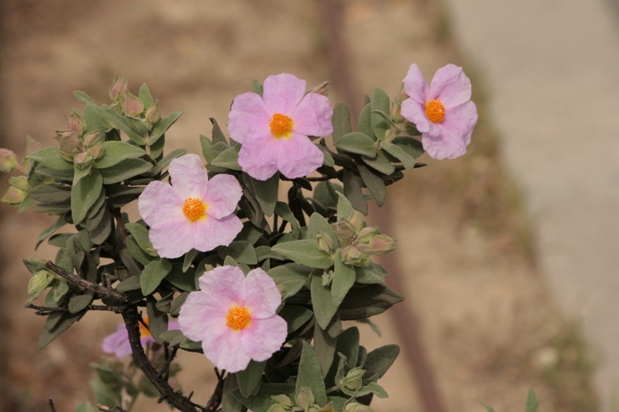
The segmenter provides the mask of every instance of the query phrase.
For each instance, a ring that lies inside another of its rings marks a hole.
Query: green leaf
[[[76,91],[73,92],[74,97],[78,100],[86,104],[94,104],[94,102],[85,92],[76,90]]]
[[[252,82],[252,88],[253,92],[257,94],[262,97],[263,93],[263,84],[257,80],[255,78]]]
[[[161,282],[168,274],[172,269],[172,264],[166,259],[155,259],[148,264],[144,269],[140,277],[141,290],[143,295],[147,296],[154,292]]]
[[[218,155],[210,163],[210,165],[223,168],[240,171],[241,168],[238,164],[238,156],[241,146],[240,144],[236,144],[226,149]]]
[[[184,149],[176,149],[171,152],[160,160],[153,168],[151,173],[155,176],[162,172],[171,162],[173,160],[188,152]]]
[[[336,315],[330,323],[327,329],[323,330],[316,322],[314,325],[314,332],[313,334],[314,340],[313,344],[315,353],[318,359],[320,366],[322,375],[326,376],[333,362],[336,348],[336,336],[340,334],[342,329],[341,325],[341,321]]]
[[[311,297],[313,309],[318,323],[322,329],[327,329],[332,318],[337,310],[337,307],[333,304],[333,300],[331,296],[331,292],[329,287],[322,284],[322,278],[319,276],[313,276],[311,280]]]
[[[354,209],[350,201],[346,197],[343,193],[338,192],[337,210],[338,220],[345,218],[351,218],[353,214]]]
[[[104,105],[101,108],[108,120],[117,128],[121,130],[135,143],[141,146],[148,144],[145,140],[146,135],[147,131],[144,126],[144,130],[136,130],[136,122],[132,122],[131,120],[115,111],[113,108]]]
[[[132,291],[141,289],[140,278],[139,276],[131,276],[121,281],[116,287],[116,290],[121,293],[124,293]]]
[[[73,169],[74,167],[73,163],[66,160],[61,156],[56,147],[46,147],[29,154],[29,155],[25,156],[32,161],[35,161],[51,169],[66,170]]]
[[[37,201],[47,203],[60,203],[69,202],[71,197],[71,186],[64,184],[42,184],[28,189],[28,195]]]
[[[267,271],[268,275],[273,278],[278,288],[282,294],[282,300],[294,295],[305,286],[308,281],[312,268],[294,263],[289,263],[273,268]]]
[[[271,216],[273,215],[278,198],[279,174],[277,173],[265,181],[261,181],[256,179],[251,178],[251,184],[257,200],[261,208],[266,216]]]
[[[274,212],[283,219],[289,222],[293,229],[299,229],[299,226],[288,204],[280,201],[277,201]]]
[[[399,160],[407,171],[411,169],[415,166],[415,159],[407,153],[404,149],[397,145],[383,141],[379,144],[385,151]]]
[[[368,213],[368,208],[366,200],[364,195],[362,191],[361,182],[361,178],[348,170],[344,170],[343,175],[344,193],[355,209],[359,211],[365,215]]]
[[[166,332],[168,328],[168,317],[166,313],[158,309],[156,304],[157,302],[154,297],[150,296],[147,301],[148,329],[151,334],[155,340],[159,343],[163,343],[160,337],[160,334]]]
[[[299,367],[296,384],[296,392],[302,387],[308,387],[314,396],[316,404],[323,406],[327,404],[327,399],[325,386],[318,359],[310,344],[303,340],[303,348],[299,364]]]
[[[342,302],[355,282],[356,275],[354,267],[342,263],[341,256],[341,249],[338,249],[334,256],[335,260],[333,280],[331,286],[331,296],[335,307],[337,308]]]
[[[309,239],[316,238],[319,234],[323,234],[328,236],[332,241],[335,249],[338,245],[338,240],[336,235],[331,226],[328,222],[323,216],[318,213],[313,213],[310,217],[308,225],[307,238]]]
[[[421,141],[409,136],[396,136],[391,142],[404,150],[407,154],[415,159],[419,157],[425,152],[422,145]]]
[[[370,265],[362,267],[355,267],[356,275],[356,282],[360,284],[378,284],[382,285],[385,283],[384,280],[387,274],[386,270],[381,266],[377,264],[372,262]]]
[[[158,255],[157,251],[154,248],[149,238],[149,233],[148,229],[144,226],[140,224],[136,223],[127,223],[125,226],[128,231],[132,234],[137,243],[143,251],[150,255],[150,256],[157,257]]]
[[[144,251],[139,245],[134,235],[129,235],[126,239],[127,248],[132,257],[141,264],[145,266],[156,258],[152,256]]]
[[[374,135],[372,127],[372,115],[371,110],[372,112],[371,104],[366,104],[362,109],[359,116],[357,128],[357,131],[366,135],[370,136]]]
[[[103,188],[103,180],[101,175],[97,169],[92,169],[91,174],[86,176],[81,179],[72,187],[71,194],[71,207],[73,223],[76,225],[82,222],[93,205],[99,197]]]
[[[152,169],[152,164],[149,162],[139,158],[132,159],[127,159],[111,167],[99,169],[100,174],[103,178],[103,183],[107,185],[121,182],[130,179],[139,175],[148,173]]]
[[[166,281],[170,282],[174,286],[179,289],[183,291],[194,291],[198,289],[197,282],[196,272],[194,268],[189,268],[183,272],[182,265],[174,263],[171,271],[166,278]]]
[[[122,161],[127,159],[138,158],[147,154],[143,149],[125,142],[117,141],[107,141],[103,143],[104,152],[103,150],[103,156],[95,161],[94,163],[96,167],[101,169],[110,167],[116,165]]]
[[[485,403],[483,402],[480,403],[486,408],[487,412],[495,412],[494,409]]]
[[[254,265],[258,263],[256,252],[254,248],[249,241],[234,241],[227,247],[223,246],[218,248],[218,252],[219,256],[223,259],[227,256],[234,258],[237,262],[246,264],[250,265]]]
[[[246,412],[247,410],[237,397],[241,397],[240,392],[238,388],[238,383],[236,377],[232,374],[228,374],[225,379],[223,389],[221,406],[223,411],[224,410],[227,412]],[[270,400],[270,396],[268,399]]]
[[[38,349],[42,349],[54,340],[61,334],[69,328],[72,324],[78,320],[78,315],[69,313],[54,313],[49,315],[46,324],[39,337],[38,344]]]
[[[373,92],[371,103],[373,133],[377,138],[382,139],[390,128],[389,124],[385,118],[376,112],[381,112],[385,114],[390,113],[390,100],[387,94],[382,90],[376,87]]]
[[[86,294],[73,296],[70,298],[68,308],[71,313],[78,313],[84,309],[92,302],[94,295],[92,292]]]
[[[86,133],[97,131],[103,136],[107,130],[112,128],[111,124],[106,117],[103,111],[93,103],[92,104],[88,104],[85,108],[83,116],[86,122]]]
[[[375,158],[377,154],[377,148],[374,140],[369,136],[359,132],[352,132],[344,135],[335,142],[336,149],[347,152],[366,156],[371,158]]]
[[[537,412],[537,407],[538,409],[539,402],[535,393],[532,389],[529,389],[527,398],[526,407],[526,412]]]
[[[317,244],[315,239],[305,239],[303,240],[299,240],[280,243],[272,247],[272,252],[279,254],[286,258],[298,263],[314,268],[327,269],[333,265],[333,260],[327,253],[322,251],[317,248]]]
[[[334,131],[332,135],[334,142],[337,142],[340,138],[346,134],[351,132],[350,112],[348,107],[344,102],[339,102],[335,107],[333,112],[332,121]]]
[[[218,123],[215,118],[209,118],[212,124],[212,144],[214,145],[218,143],[223,143],[227,146],[228,146],[228,142]]]
[[[287,305],[282,308],[278,314],[280,316],[287,322],[288,328],[288,335],[298,330],[303,326],[309,322],[313,316],[313,311],[301,306]]]
[[[377,375],[379,379],[384,375],[394,362],[400,352],[400,348],[394,344],[386,345],[376,349],[368,353],[363,367],[366,371],[364,375],[364,379]]]
[[[41,243],[48,237],[59,229],[67,223],[66,219],[64,214],[59,216],[57,220],[51,225],[40,233],[35,246],[35,251]]]
[[[323,165],[324,166],[332,167],[335,166],[335,162],[330,152],[329,153],[329,149],[322,144],[318,144],[317,147],[322,151],[324,156]]]
[[[239,390],[244,397],[249,397],[258,392],[263,374],[266,366],[266,361],[258,362],[251,360],[246,369],[235,374],[237,379]]]
[[[353,293],[349,293],[341,304],[338,312],[342,320],[351,320],[364,319],[382,313],[395,304],[403,300],[403,297],[394,291],[381,285],[369,285],[362,287],[356,287]]]
[[[153,104],[155,101],[151,94],[149,89],[146,83],[143,83],[140,88],[139,91],[139,98],[142,103],[146,109],[150,108]]]
[[[386,196],[386,187],[383,179],[375,174],[366,167],[362,165],[357,165],[362,180],[365,186],[369,189],[373,196],[378,206],[383,206]]]
[[[150,134],[150,139],[147,145],[153,145],[160,137],[164,135],[167,130],[179,119],[183,112],[173,112],[166,117],[159,120],[155,125],[153,129]]]
[[[395,170],[395,166],[388,161],[381,152],[374,158],[366,157],[362,157],[363,162],[367,165],[376,170],[386,175],[391,175]]]

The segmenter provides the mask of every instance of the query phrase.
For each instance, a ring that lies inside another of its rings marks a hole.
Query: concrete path
[[[508,166],[524,189],[530,213],[537,225],[541,267],[553,293],[567,315],[582,320],[586,335],[602,357],[596,382],[606,409],[619,400],[619,31],[613,8],[602,0],[531,0],[509,1],[479,0],[447,0],[456,37],[467,56],[490,88],[491,111],[502,137]]]

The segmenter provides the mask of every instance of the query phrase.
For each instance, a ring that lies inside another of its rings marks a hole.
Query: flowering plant
[[[139,393],[158,397],[180,411],[347,411],[369,411],[372,396],[388,396],[378,382],[398,356],[399,348],[391,343],[368,353],[360,343],[356,326],[344,328],[343,321],[366,321],[404,299],[385,284],[386,270],[372,258],[395,249],[395,240],[363,221],[371,199],[381,206],[386,200],[386,187],[423,164],[416,161],[425,151],[434,158],[452,158],[464,154],[477,118],[475,105],[470,100],[470,82],[461,69],[451,65],[439,70],[429,87],[414,64],[404,80],[404,93],[391,100],[385,92],[376,88],[359,114],[354,131],[348,106],[340,102],[332,108],[323,86],[306,93],[306,83],[290,74],[273,75],[233,100],[228,125],[230,140],[213,118],[211,137],[201,136],[203,159],[182,149],[165,152],[165,135],[181,114],[176,112],[163,117],[146,84],[132,95],[124,78],[118,76],[110,90],[111,104],[97,105],[86,93],[74,92],[85,107],[83,113],[71,112],[67,130],[57,132],[57,147],[44,147],[29,137],[25,157],[20,163],[13,152],[0,149],[0,171],[17,170],[21,175],[10,179],[11,187],[2,200],[18,207],[57,216],[57,220],[41,233],[36,246],[45,241],[59,249],[55,260],[24,260],[32,276],[28,288],[33,301],[46,291],[43,305],[28,304],[47,320],[38,342],[42,349],[90,311],[107,311],[121,315],[124,323],[103,342],[103,350],[120,358],[132,353],[131,365],[106,360],[96,367],[98,377],[93,387],[98,406],[82,403],[77,411],[129,410]],[[207,405],[199,405],[171,379],[179,371],[174,362],[178,350],[198,353],[214,363],[218,383]],[[139,217],[127,213],[127,206],[137,202]],[[136,366],[143,372],[141,381],[134,383]],[[279,193],[287,189],[287,201],[280,201]]]

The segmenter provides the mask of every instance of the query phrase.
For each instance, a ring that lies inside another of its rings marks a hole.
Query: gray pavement
[[[566,315],[582,320],[586,335],[601,357],[596,383],[606,410],[619,402],[619,26],[613,3],[600,0],[531,0],[509,1],[483,0],[447,0],[455,34],[466,55],[489,88],[492,120],[500,132],[508,167],[524,189],[528,209],[537,227],[541,268],[552,292]]]

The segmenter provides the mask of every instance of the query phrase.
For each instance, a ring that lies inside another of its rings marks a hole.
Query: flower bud
[[[0,202],[7,203],[13,205],[17,205],[21,204],[26,197],[27,193],[24,191],[12,186],[10,186],[4,196],[0,198]]]
[[[80,135],[82,135],[86,126],[86,122],[84,118],[74,110],[69,117],[68,122],[68,126],[71,131],[76,132]]]
[[[378,255],[387,253],[395,249],[396,245],[396,241],[395,239],[383,234],[381,234],[373,237],[370,242],[370,247],[374,254],[378,254]]]
[[[100,135],[99,131],[94,131],[90,133],[83,137],[83,146],[87,148],[89,148],[93,146],[97,143],[101,141]]]
[[[363,229],[364,225],[364,218],[363,214],[355,210],[352,215],[350,219],[347,220],[351,223],[351,224],[355,230],[356,233],[358,233]]]
[[[272,404],[267,410],[267,412],[287,412],[287,409],[283,406],[279,404]]]
[[[127,82],[126,78],[122,75],[117,75],[115,78],[114,83],[111,87],[109,91],[109,95],[112,101],[117,101],[121,99],[126,91],[127,87]]]
[[[331,237],[323,233],[319,233],[316,238],[317,240],[317,246],[319,250],[323,251],[328,254],[331,254],[333,243]]]
[[[34,300],[42,291],[44,291],[55,278],[54,274],[46,270],[39,270],[31,277],[28,283],[27,291],[31,296],[30,300]]]
[[[28,180],[27,176],[23,176],[11,177],[9,180],[9,184],[14,187],[20,190],[27,192],[29,188]]]
[[[43,145],[35,139],[28,135],[26,137],[26,145],[25,154],[26,156],[34,152],[43,148]]]
[[[357,241],[359,243],[368,244],[372,238],[378,234],[378,228],[376,227],[368,227],[364,228],[358,232]]]
[[[151,126],[156,124],[161,118],[161,112],[157,103],[158,102],[154,102],[152,106],[146,111],[145,117],[147,121]]]
[[[315,93],[328,97],[329,92],[330,90],[330,86],[329,81],[324,81],[315,87],[309,92],[311,93]]]
[[[17,166],[18,162],[16,154],[12,151],[8,149],[0,149],[0,172],[9,172]]]
[[[129,92],[126,92],[123,103],[122,108],[125,114],[132,117],[139,117],[144,110],[144,106],[138,97]]]
[[[75,154],[81,152],[83,148],[83,145],[76,132],[68,131],[58,132],[55,138],[59,143],[58,152],[66,159],[72,161]]]
[[[82,169],[85,169],[89,167],[92,160],[92,158],[88,152],[81,152],[76,155],[73,160],[75,165]]]
[[[345,408],[345,412],[373,412],[373,411],[369,406],[361,404],[356,402],[352,402],[352,403],[347,404]]]
[[[91,157],[93,159],[98,159],[103,155],[104,151],[104,147],[102,142],[98,142],[93,146],[88,149],[87,148],[87,152]]]
[[[323,272],[322,277],[322,285],[326,287],[330,285],[331,285],[334,276],[334,272],[333,271],[329,271],[327,272]]]
[[[345,219],[341,219],[343,220],[337,222],[332,225],[338,237],[343,243],[347,243],[349,241],[354,237],[356,233],[353,226]]]
[[[357,367],[350,370],[343,379],[340,380],[339,385],[348,389],[352,391],[356,391],[362,387],[363,380],[363,376],[366,371],[360,368],[361,367]]]
[[[299,407],[303,408],[304,411],[308,410],[315,402],[315,398],[313,394],[309,388],[305,386],[301,386],[298,390],[295,397],[296,403]]]
[[[342,262],[345,264],[350,265],[361,267],[368,266],[371,262],[370,258],[368,255],[361,253],[357,247],[350,245],[342,248],[341,253]]]
[[[292,408],[293,404],[291,400],[288,396],[282,394],[278,395],[271,396],[272,401],[287,408]]]

